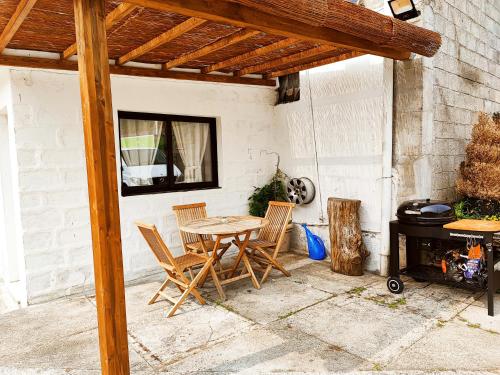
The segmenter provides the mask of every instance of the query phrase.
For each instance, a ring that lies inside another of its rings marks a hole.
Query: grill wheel
[[[387,281],[387,286],[390,292],[394,293],[395,294],[400,294],[403,292],[404,288],[404,284],[402,280],[400,278],[396,277],[390,277]]]

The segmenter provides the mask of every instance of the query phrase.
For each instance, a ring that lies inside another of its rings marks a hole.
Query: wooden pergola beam
[[[119,22],[125,18],[138,7],[135,5],[127,3],[122,3],[118,6],[106,16],[105,26],[107,30],[111,29],[115,24]],[[70,46],[63,51],[61,55],[61,59],[67,59],[76,54],[77,50],[77,46],[76,42]]]
[[[256,72],[267,71],[280,66],[292,63],[299,61],[328,52],[338,49],[331,46],[319,46],[298,53],[282,57],[274,60],[251,66],[243,68],[239,71],[235,72],[235,76],[244,76],[244,75]]]
[[[120,65],[124,64],[129,61],[133,60],[147,53],[176,38],[198,26],[199,26],[206,22],[205,20],[197,18],[189,18],[189,19],[177,25],[142,45],[124,55],[118,59],[117,63]]]
[[[267,33],[341,47],[399,60],[407,60],[410,56],[410,52],[383,46],[359,37],[322,26],[314,26],[285,17],[258,10],[245,5],[225,0],[212,1],[190,0],[124,0],[128,2],[141,6],[168,12],[172,12],[192,17],[197,17],[220,23],[228,24],[239,27],[256,29]]]
[[[260,33],[260,31],[250,30],[241,30],[226,37],[220,39],[214,42],[194,51],[186,53],[176,58],[165,63],[164,66],[165,69],[170,69],[181,65],[185,63],[196,59],[206,55],[233,44],[237,43],[254,36]]]
[[[213,64],[202,69],[202,73],[208,73],[214,71],[216,71],[229,66],[234,66],[253,58],[264,55],[273,51],[280,49],[285,48],[291,45],[298,44],[299,40],[292,38],[288,38],[251,51],[217,63]]]
[[[347,53],[332,57],[330,57],[319,60],[305,64],[299,65],[289,68],[282,70],[275,71],[265,75],[266,78],[269,79],[278,77],[298,72],[304,70],[310,69],[321,66],[353,58],[358,57],[364,55],[364,53],[353,51]]]
[[[0,54],[5,49],[12,39],[38,0],[21,0],[18,5],[14,13],[10,19],[2,32],[0,36]]]
[[[121,241],[114,130],[109,65],[106,37],[105,14],[105,0],[74,0],[74,8],[83,122],[86,157],[90,214],[92,235],[97,315],[102,375],[126,375],[130,373],[128,349],[128,338],[126,317],[124,280]]]
[[[275,87],[276,83],[275,80],[269,80],[257,78],[238,77],[216,74],[206,74],[190,72],[162,70],[149,68],[111,65],[109,67],[111,74],[116,75],[134,76],[185,80],[239,84]],[[74,71],[78,70],[78,66],[76,62],[68,60],[28,57],[22,56],[0,55],[0,66],[8,66],[47,69]]]

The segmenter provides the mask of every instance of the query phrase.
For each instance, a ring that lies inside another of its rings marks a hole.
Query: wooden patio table
[[[211,250],[207,248],[203,239],[203,235],[211,235],[216,237],[213,250],[214,263],[220,264],[220,259],[225,252],[219,250],[219,245],[222,240],[228,238],[233,238],[239,249],[235,262],[229,270],[223,270],[221,265],[219,274],[222,275],[228,274],[228,277],[221,280],[213,280],[221,296],[226,297],[220,285],[225,285],[244,278],[250,277],[255,288],[259,289],[260,286],[251,266],[250,262],[245,252],[252,232],[262,228],[269,224],[269,220],[260,217],[250,216],[231,216],[225,217],[219,216],[193,220],[185,223],[184,225],[180,226],[180,230],[198,235],[199,240],[206,255]],[[234,276],[239,265],[243,261],[244,265],[240,275]],[[203,286],[206,276],[200,282]],[[243,241],[240,240],[240,236],[244,236]]]

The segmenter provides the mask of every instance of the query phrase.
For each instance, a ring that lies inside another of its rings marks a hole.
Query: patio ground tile
[[[362,276],[348,276],[332,272],[329,262],[323,261],[309,264],[295,270],[292,274],[291,278],[304,283],[316,289],[335,294],[341,294],[357,288],[363,288],[375,282],[380,280],[380,276],[368,273],[366,273]]]
[[[485,370],[498,371],[500,367],[500,335],[469,326],[467,323],[456,320],[446,323],[441,327],[437,327],[432,330],[419,341],[387,365],[385,369],[400,370],[416,370],[433,371],[453,369],[459,372],[469,370]]]
[[[484,294],[474,300],[473,305],[487,309],[488,304],[487,301],[487,295],[485,292]],[[500,293],[497,292],[494,296],[494,308],[495,314],[500,314]]]
[[[286,327],[273,326],[258,327],[240,336],[232,338],[169,366],[164,366],[162,370],[181,372],[186,369],[199,373],[231,373],[236,372],[240,374],[281,373],[288,373],[349,371],[357,368],[363,360],[302,332]]]
[[[350,303],[340,307],[332,300],[325,301],[284,319],[282,324],[290,325],[295,328],[355,355],[373,362],[379,362],[396,353],[420,338],[428,328],[427,319],[421,316],[380,305],[361,298],[353,297]]]
[[[443,291],[440,287],[434,284],[419,283],[410,281],[401,294],[394,294],[388,291],[386,285],[378,282],[370,286],[365,290],[359,293],[359,297],[366,299],[378,304],[391,308],[409,312],[432,319],[444,320],[448,320],[452,318],[468,306],[475,300],[471,297],[467,299],[456,298],[458,299],[447,298],[437,299],[434,295],[440,295]]]
[[[498,309],[496,315],[492,317],[487,315],[487,311],[485,307],[473,305],[470,305],[464,310],[459,314],[459,318],[465,319],[465,320],[469,325],[473,326],[496,333],[500,335],[500,314]]]
[[[311,288],[307,285],[301,282],[288,277],[283,276],[275,279],[270,279],[260,287],[262,289],[255,289],[249,279],[242,282],[227,285],[224,289],[227,299],[222,304],[227,308],[255,322],[262,324],[267,324],[291,313],[305,308],[321,301],[332,297],[332,294]],[[216,292],[212,290],[211,295],[212,300],[217,301],[218,297]]]
[[[153,305],[148,305],[149,300],[162,284],[161,282],[151,282],[146,284],[137,285],[126,288],[126,296],[127,318],[128,323],[140,322],[145,314],[156,311],[161,313],[165,316],[173,305],[160,296],[158,300]],[[204,307],[194,297],[189,296],[183,304],[179,308],[175,314],[182,314],[186,312],[195,310]],[[175,298],[180,297],[180,291],[171,285],[165,291],[166,294]]]
[[[169,362],[173,360],[177,360],[200,350],[204,350],[210,345],[242,333],[250,328],[253,323],[236,314],[218,306],[207,305],[202,308],[178,313],[170,318],[166,318],[166,312],[162,309],[152,311],[144,314],[139,321],[129,324],[129,335],[133,346],[152,366],[156,366],[161,362]],[[169,302],[160,302],[169,306]]]
[[[51,303],[32,306],[0,315],[0,343],[9,343],[9,345],[0,345],[0,365],[4,356],[13,357],[17,354],[21,357],[23,352],[29,356],[29,352],[37,348],[42,344],[55,340],[64,341],[66,337],[88,331],[97,328],[96,308],[84,297],[73,297],[69,299],[60,299]]]
[[[429,287],[420,288],[415,292],[423,296],[430,298],[435,301],[440,301],[446,299],[450,299],[462,302],[471,303],[480,298],[485,292],[475,292],[468,290],[460,288],[456,288],[451,286],[439,284],[431,284]]]

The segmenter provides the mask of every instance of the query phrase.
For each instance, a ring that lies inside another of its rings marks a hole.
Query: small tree
[[[457,182],[457,189],[459,193],[471,198],[486,200],[500,201],[500,113],[495,113],[492,118],[486,114],[481,113],[478,121],[473,128],[472,139],[466,149],[466,160],[460,165],[460,173]]]

